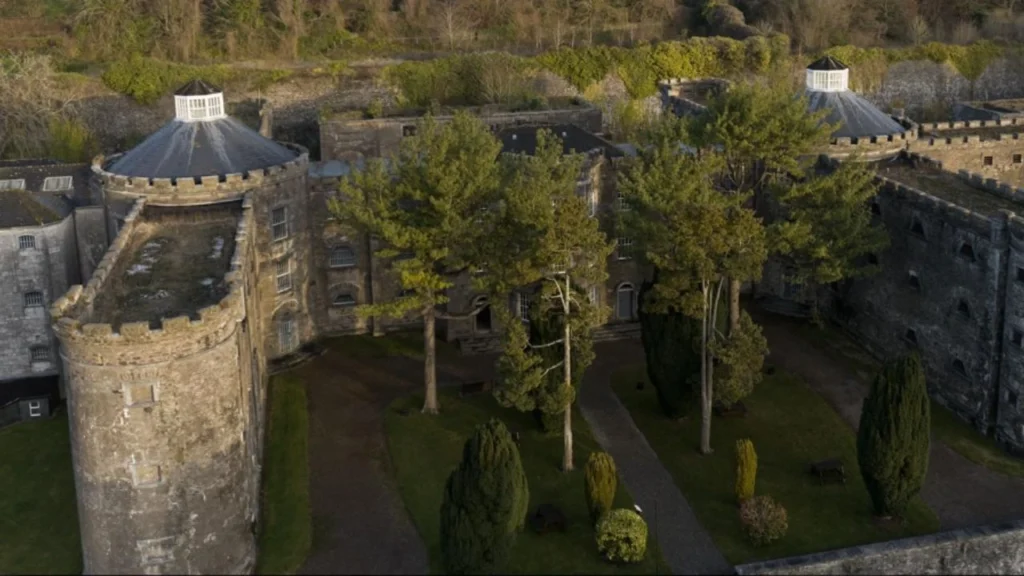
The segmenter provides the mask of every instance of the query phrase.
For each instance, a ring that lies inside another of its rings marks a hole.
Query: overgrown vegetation
[[[264,87],[288,78],[293,72],[289,70],[257,70],[233,67],[226,65],[192,66],[143,57],[136,55],[130,58],[114,62],[107,68],[102,77],[103,81],[109,88],[133,98],[140,103],[151,103],[191,80],[200,79],[217,86],[243,82],[250,87]]]
[[[269,414],[262,494],[262,513],[257,572],[261,574],[291,574],[301,567],[309,552],[312,541],[312,526],[309,491],[308,437],[308,415],[305,383],[294,375],[284,374],[273,377],[269,385]]]

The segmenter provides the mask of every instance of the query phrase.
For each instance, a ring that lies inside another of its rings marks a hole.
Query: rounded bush
[[[592,452],[589,457],[584,469],[585,497],[591,517],[591,523],[596,522],[602,515],[611,510],[617,487],[617,473],[613,459],[609,454],[602,452]]]
[[[740,508],[740,519],[747,536],[755,546],[763,546],[783,537],[788,530],[788,516],[785,508],[771,497],[766,495],[759,495],[744,501]]]
[[[630,509],[616,509],[605,513],[598,522],[596,529],[596,539],[598,550],[604,558],[612,562],[635,563],[642,561],[645,557],[648,531],[646,523],[640,515]]]

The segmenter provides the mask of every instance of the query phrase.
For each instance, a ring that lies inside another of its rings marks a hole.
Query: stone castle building
[[[68,408],[85,571],[89,573],[249,573],[254,568],[268,375],[271,365],[322,335],[389,332],[410,325],[409,319],[360,319],[355,307],[396,297],[402,291],[374,241],[334,220],[326,207],[341,178],[368,158],[394,152],[401,139],[415,133],[417,118],[323,122],[326,161],[311,163],[304,148],[272,141],[227,115],[222,92],[197,80],[175,93],[175,118],[129,152],[95,160],[91,166],[22,161],[0,164],[0,283],[7,294],[0,305],[0,389],[11,398],[12,419],[41,417],[63,396]],[[577,187],[611,234],[617,201],[613,185],[616,165],[626,153],[593,133],[601,128],[601,111],[576,101],[552,110],[483,114],[509,153],[533,154],[539,127],[547,127],[562,137],[566,151],[587,154]],[[594,288],[591,296],[615,309],[599,339],[636,335],[636,296],[642,274],[626,251],[612,256],[607,286]],[[471,352],[494,349],[500,328],[487,305],[476,318],[439,324],[439,336]],[[467,278],[457,278],[448,309],[459,314],[484,304]],[[524,289],[502,303],[525,315],[532,294]]]

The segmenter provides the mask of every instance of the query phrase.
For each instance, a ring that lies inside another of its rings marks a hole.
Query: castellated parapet
[[[871,160],[895,155],[913,145],[918,140],[918,126],[910,120],[894,117],[892,118],[904,128],[902,133],[855,137],[832,137],[825,154],[833,158],[843,158],[854,156],[867,160]]]
[[[194,208],[152,207],[144,197],[135,203],[114,243],[86,286],[74,286],[51,309],[61,346],[68,392],[73,461],[78,498],[85,573],[251,573],[255,558],[254,522],[257,516],[261,425],[261,361],[253,349],[248,327],[253,287],[247,272],[254,260],[253,201],[250,196],[241,201]],[[179,278],[177,284],[164,283],[158,274]],[[132,280],[143,274],[153,274],[152,282]]]

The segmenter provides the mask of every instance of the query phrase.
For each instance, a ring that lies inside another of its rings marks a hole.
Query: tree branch
[[[563,366],[564,362],[565,361],[559,361],[559,362],[552,366],[548,368],[541,374],[541,378],[545,377],[548,373]]]
[[[535,345],[528,342],[527,345],[532,349],[542,349],[564,343],[564,337],[555,341],[547,343],[548,344]]]

